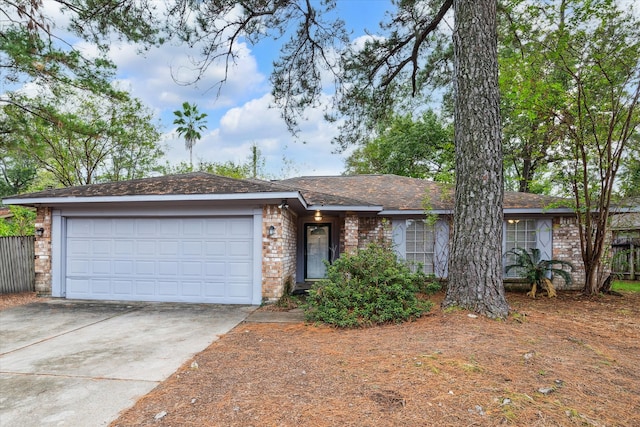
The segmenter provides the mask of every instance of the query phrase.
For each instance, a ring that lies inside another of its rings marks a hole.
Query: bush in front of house
[[[33,236],[35,232],[35,228],[34,225],[36,217],[35,210],[18,206],[10,206],[9,209],[13,216],[8,218],[0,218],[0,237],[17,236]]]
[[[430,310],[433,304],[429,301],[418,297],[418,293],[433,293],[439,289],[439,285],[427,277],[421,270],[414,272],[386,245],[377,243],[368,246],[352,254],[343,254],[331,265],[327,265],[327,277],[316,284],[310,289],[305,306],[305,316],[308,321],[325,323],[340,327],[348,328],[368,326],[387,323],[399,323],[417,318]]]

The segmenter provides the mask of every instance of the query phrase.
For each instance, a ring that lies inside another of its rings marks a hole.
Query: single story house
[[[402,258],[422,263],[425,271],[446,279],[453,199],[451,187],[425,180],[390,175],[325,176],[295,178],[276,181],[231,178],[198,172],[186,174],[47,190],[6,198],[4,204],[31,206],[37,208],[36,231],[36,290],[41,294],[78,299],[167,301],[207,303],[256,304],[281,297],[287,284],[310,282],[325,277],[325,263],[378,239],[387,239]],[[505,222],[503,243],[505,251],[513,247],[540,248],[544,257],[568,260],[580,267],[580,253],[575,217],[571,209],[558,205],[559,199],[541,195],[507,192],[504,199]],[[573,276],[579,283],[581,274],[578,270]]]

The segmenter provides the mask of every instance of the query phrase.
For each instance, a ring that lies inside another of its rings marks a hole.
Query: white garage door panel
[[[67,223],[66,252],[66,297],[71,298],[223,303],[252,303],[253,249],[253,220],[250,216],[229,218],[68,218]]]

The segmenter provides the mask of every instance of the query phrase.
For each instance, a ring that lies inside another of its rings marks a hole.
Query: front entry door
[[[305,224],[305,280],[317,280],[325,277],[326,269],[324,261],[329,260],[330,246],[330,233],[331,229],[330,224]]]

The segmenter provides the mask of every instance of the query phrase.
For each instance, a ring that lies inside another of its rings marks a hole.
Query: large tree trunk
[[[455,26],[453,35],[455,76],[454,85],[456,97],[455,110],[456,181],[453,241],[451,250],[447,294],[443,302],[443,307],[458,306],[495,318],[507,317],[509,308],[505,298],[502,277],[503,183],[503,163],[499,101],[497,51],[496,0],[454,0]]]
[[[591,216],[590,212],[595,209],[591,205],[592,202],[589,198],[585,200],[585,205],[587,212],[579,222],[579,226],[583,264],[585,269],[585,283],[583,289],[583,294],[592,296],[599,294],[606,278],[603,269],[604,267],[602,263],[607,241],[606,237],[608,233],[609,199],[603,200],[604,195],[601,195],[597,207],[599,211]]]

